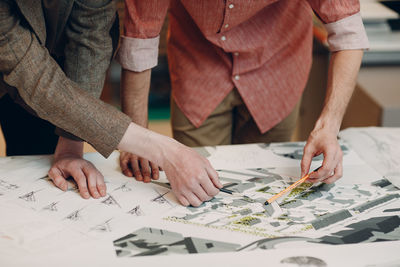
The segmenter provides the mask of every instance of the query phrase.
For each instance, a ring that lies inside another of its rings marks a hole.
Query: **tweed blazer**
[[[115,3],[111,0],[92,1],[88,0],[0,0],[0,94],[8,93],[20,104],[33,113],[66,131],[58,131],[59,134],[71,138],[77,137],[90,143],[104,156],[108,156],[117,146],[131,121],[129,117],[97,99],[101,93],[106,71],[109,65],[118,36],[118,28],[115,20],[116,14]]]

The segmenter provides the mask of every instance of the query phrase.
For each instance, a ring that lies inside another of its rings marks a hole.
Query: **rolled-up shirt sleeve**
[[[328,41],[329,47],[332,52],[343,50],[362,49],[369,49],[369,44],[365,29],[362,20],[360,12],[360,5],[358,0],[342,0],[338,1],[322,0],[308,0],[312,8],[317,15],[323,22],[328,34]]]
[[[169,5],[169,0],[125,0],[124,36],[122,36],[119,50],[116,58],[123,68],[131,71],[140,72],[152,68],[157,65],[159,40],[159,36]]]

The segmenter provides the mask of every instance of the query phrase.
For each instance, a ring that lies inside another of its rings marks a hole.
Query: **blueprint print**
[[[344,244],[351,244],[367,242],[376,242],[400,240],[400,217],[396,215],[391,216],[374,217],[357,222],[345,225],[345,230],[334,232],[328,235],[316,238],[296,236],[291,236],[260,239],[245,245],[227,242],[194,237],[186,237],[180,233],[156,228],[142,228],[113,241],[116,256],[121,257],[152,256],[174,254],[192,254],[214,252],[227,252],[250,251],[275,249],[290,243],[300,244],[298,242],[304,242],[316,245],[321,244],[337,245]],[[300,261],[312,259],[300,258],[295,258]]]
[[[294,180],[287,176],[278,174],[284,172],[284,169],[258,168],[259,169],[235,170],[221,170],[219,173],[221,181],[225,183],[225,187],[244,195],[241,196],[233,196],[221,193],[210,201],[197,208],[191,207],[179,207],[169,212],[165,219],[174,222],[249,234],[269,238],[308,234],[314,235],[317,231],[344,221],[376,207],[400,199],[400,195],[398,191],[387,185],[383,187],[388,181],[382,180],[370,185],[355,184],[351,185],[332,185],[322,184],[312,187],[310,183],[304,183],[287,195],[279,200],[279,205],[262,205],[266,200],[291,184]]]
[[[116,253],[118,257],[149,256],[173,254],[192,254],[214,252],[221,252],[234,251],[241,245],[191,237],[184,237],[182,234],[165,230],[153,228],[142,228],[119,239],[114,241],[114,246],[116,249]]]
[[[337,247],[341,244],[348,244],[400,240],[399,232],[400,192],[389,180],[370,169],[345,142],[341,144],[344,152],[344,177],[333,185],[304,183],[271,205],[262,205],[266,200],[298,179],[300,158],[303,143],[281,143],[268,146],[259,144],[227,147],[208,147],[201,149],[218,171],[221,181],[226,188],[241,195],[221,193],[198,208],[180,206],[170,189],[154,184],[144,184],[122,175],[118,170],[118,157],[107,160],[99,160],[97,155],[90,155],[104,175],[107,187],[107,194],[104,198],[86,200],[81,198],[73,180],[68,181],[69,189],[65,192],[57,189],[46,175],[51,159],[47,157],[0,159],[0,210],[9,214],[0,220],[1,232],[33,251],[40,248],[51,248],[61,236],[67,240],[62,244],[78,244],[84,240],[90,240],[95,244],[101,240],[108,242],[107,250],[115,257],[171,255],[246,251],[264,252],[271,249],[297,247],[301,244],[319,247]],[[284,264],[298,264],[305,262],[323,264],[306,254],[290,255],[278,259]],[[321,164],[321,158],[315,158],[312,169]]]

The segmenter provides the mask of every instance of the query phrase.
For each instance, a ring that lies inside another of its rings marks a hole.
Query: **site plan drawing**
[[[400,241],[400,191],[395,184],[365,163],[346,142],[342,142],[344,176],[334,184],[318,184],[304,183],[270,205],[264,205],[265,201],[299,179],[301,160],[304,142],[288,143],[258,144],[197,148],[198,152],[205,156],[215,168],[224,187],[238,194],[233,195],[221,192],[212,199],[198,207],[185,207],[179,204],[171,189],[154,183],[146,184],[124,176],[118,168],[118,153],[113,153],[110,159],[106,160],[95,154],[86,155],[104,175],[107,188],[107,196],[97,199],[81,199],[74,181],[68,180],[69,189],[65,192],[55,187],[47,174],[52,159],[45,156],[4,158],[0,160],[0,211],[8,211],[8,216],[0,221],[0,242],[2,236],[14,244],[34,253],[42,249],[43,253],[54,247],[58,237],[62,236],[64,241],[59,247],[77,245],[84,241],[108,243],[107,251],[116,258],[193,254],[208,254],[257,252],[283,248],[312,247],[324,248],[347,244]],[[309,262],[326,267],[326,258],[319,259],[311,255],[288,255],[281,258],[282,264]],[[321,165],[324,157],[320,156],[313,159],[311,170]],[[167,183],[166,175],[162,172],[159,183]],[[33,227],[36,225],[46,225],[46,227]]]
[[[366,242],[400,240],[400,217],[398,216],[400,208],[400,195],[398,191],[391,183],[384,179],[378,180],[370,185],[355,184],[351,185],[332,185],[322,184],[315,186],[305,183],[294,190],[280,201],[279,205],[263,205],[264,201],[293,181],[288,177],[277,174],[280,170],[259,168],[244,170],[223,170],[219,172],[220,178],[227,188],[243,194],[243,197],[226,194],[220,194],[215,198],[199,207],[178,207],[168,212],[164,219],[174,223],[181,223],[183,228],[189,226],[236,232],[254,236],[256,241],[243,245],[243,243],[229,243],[223,240],[214,240],[191,237],[184,237],[180,233],[168,231],[167,229],[143,228],[114,241],[117,256],[143,256],[176,253],[198,253],[232,251],[249,251],[259,249],[270,249],[279,244],[302,241],[317,244],[329,244],[333,245]],[[375,212],[378,207],[382,210],[384,215],[376,217]],[[393,204],[399,208],[391,209],[384,208]]]

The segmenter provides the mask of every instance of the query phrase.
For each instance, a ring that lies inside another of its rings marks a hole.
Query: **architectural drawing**
[[[112,195],[108,194],[108,196],[103,200],[100,202],[108,206],[119,206],[117,207],[121,208],[121,206],[115,199]]]
[[[112,218],[109,219],[102,223],[93,227],[90,229],[91,231],[104,232],[110,232],[112,231],[110,221],[111,223]]]
[[[215,252],[221,252],[234,251],[241,245],[191,237],[185,237],[181,234],[160,229],[150,228],[142,228],[138,230],[114,241],[114,246],[118,257],[154,256],[157,255],[180,254],[191,254]]]
[[[158,189],[154,189],[154,190],[157,194],[157,196],[155,198],[151,199],[151,202],[156,203],[161,205],[166,204],[167,204],[171,206],[173,206],[164,196],[168,194],[169,193],[171,192],[169,191],[168,191],[164,193],[158,193],[160,192],[156,190]]]
[[[293,182],[291,178],[284,175],[279,175],[280,169],[274,169],[220,170],[220,178],[227,188],[245,195],[245,197],[228,195],[221,193],[208,202],[197,208],[190,207],[186,208],[181,207],[171,210],[165,218],[168,221],[244,233],[268,238],[298,235],[307,233],[311,234],[317,231],[345,221],[362,213],[400,198],[400,194],[396,193],[376,185],[330,185],[322,184],[318,186],[313,186],[309,183],[304,183],[279,201],[279,206],[263,205],[266,200]]]
[[[305,242],[317,244],[317,243],[334,245],[359,243],[368,242],[372,242],[391,241],[400,240],[400,216],[387,216],[385,217],[374,217],[349,224],[344,227],[347,230],[342,230],[337,232],[333,232],[328,235],[315,238],[296,236],[292,236],[261,239],[239,248],[238,251],[253,251],[259,249],[272,249],[281,244],[286,244],[292,242]]]
[[[127,212],[128,214],[138,216],[143,216],[145,215],[143,211],[140,206],[141,205],[138,205],[136,206]]]
[[[0,188],[4,190],[15,190],[19,188],[19,186],[15,184],[7,182],[7,181],[0,179]]]
[[[21,199],[27,202],[36,202],[37,200],[35,196],[36,193],[44,189],[39,189],[41,190],[33,191],[32,191],[21,196],[19,196],[19,199]]]
[[[46,165],[40,166],[31,178],[30,171],[36,165],[29,160],[26,170],[23,166],[16,172],[8,172],[6,176],[1,169],[0,192],[5,194],[0,205],[7,211],[15,209],[19,212],[30,211],[19,217],[21,226],[26,216],[34,221],[40,218],[50,225],[54,222],[54,232],[65,229],[89,240],[114,240],[114,248],[109,250],[110,254],[121,257],[218,252],[246,252],[295,247],[302,243],[323,248],[335,245],[400,240],[400,191],[388,179],[373,172],[345,143],[344,177],[334,185],[304,183],[272,204],[265,206],[265,201],[298,179],[300,156],[302,143],[263,145],[258,144],[223,147],[206,147],[203,152],[216,167],[223,186],[239,194],[232,195],[222,192],[198,208],[181,206],[170,190],[153,183],[145,184],[126,177],[118,172],[116,156],[109,165],[97,163],[97,167],[108,169],[104,174],[107,179],[107,196],[97,199],[82,199],[78,193],[74,181],[69,181],[69,190],[64,193],[43,177]],[[284,264],[324,266],[314,254],[289,255],[276,259]],[[0,228],[4,226],[4,220],[0,220]],[[40,235],[33,232],[33,239]],[[15,221],[7,219],[11,226]],[[239,149],[240,153],[229,153]],[[20,227],[14,227],[16,234]],[[313,165],[319,165],[318,159]]]
[[[113,190],[114,191],[121,190],[123,192],[129,192],[133,190],[128,186],[128,182],[127,182],[125,183],[124,183],[120,186]]]
[[[383,217],[375,217],[347,225],[345,228],[349,230],[344,230],[332,233],[329,235],[319,238],[320,242],[321,243],[337,245],[338,244],[347,244],[367,242],[388,241],[400,240],[400,216],[385,216]]]
[[[298,236],[291,236],[260,239],[242,246],[237,243],[220,242],[215,240],[211,240],[191,237],[185,237],[181,234],[177,232],[172,232],[164,229],[148,228],[142,228],[134,232],[114,241],[114,246],[117,256],[121,257],[144,256],[150,256],[172,254],[184,254],[213,252],[244,251],[266,250],[275,249],[279,246],[293,242],[306,242],[316,244],[328,244],[332,245],[347,244],[367,242],[376,242],[400,240],[400,216],[386,216],[384,217],[375,217],[346,225],[344,230],[317,238],[304,237]],[[297,263],[300,264],[301,258]]]
[[[54,212],[58,211],[57,208],[57,203],[59,202],[53,202],[43,208],[43,210],[46,210]]]
[[[67,220],[74,221],[78,221],[82,219],[82,217],[81,213],[82,209],[78,209],[80,210],[76,210],[71,213],[64,218]]]

